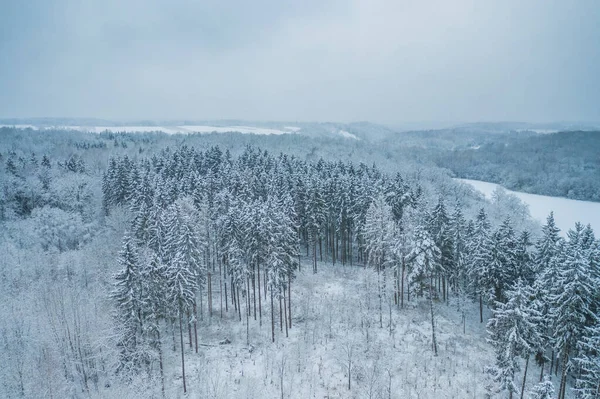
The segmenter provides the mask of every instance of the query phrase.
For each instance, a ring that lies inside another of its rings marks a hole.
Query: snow
[[[297,132],[301,130],[301,128],[300,127],[290,126],[284,126],[284,129],[287,130],[294,132]]]
[[[507,190],[507,192],[516,196],[523,202],[528,205],[531,216],[542,223],[545,223],[547,216],[553,211],[556,224],[561,230],[561,234],[565,237],[567,231],[574,227],[575,223],[579,221],[585,225],[590,224],[596,233],[600,232],[600,203],[596,202],[575,200],[571,199],[518,192]],[[498,186],[504,188],[497,184],[488,182],[465,179],[456,179],[457,180],[469,184],[482,193],[489,199],[492,198],[492,194]]]
[[[392,303],[392,331],[389,330],[390,310],[386,302],[383,311],[383,328],[379,327],[377,301],[377,275],[372,269],[319,263],[317,276],[313,275],[310,263],[303,263],[302,270],[293,284],[292,293],[293,328],[289,332],[289,339],[280,330],[276,305],[276,343],[271,343],[270,317],[268,303],[263,303],[263,325],[250,317],[249,331],[250,345],[246,345],[246,322],[244,312],[241,323],[231,308],[220,318],[217,304],[211,321],[205,312],[200,318],[199,340],[202,344],[198,354],[186,348],[186,368],[189,396],[211,398],[277,398],[282,396],[288,398],[365,398],[369,397],[422,398],[484,397],[489,380],[482,369],[493,362],[493,351],[486,341],[485,323],[479,323],[477,303],[467,303],[465,334],[456,304],[436,303],[436,326],[439,330],[439,356],[435,357],[431,349],[431,325],[426,301],[412,299],[403,310]],[[170,350],[171,337],[164,338],[167,397],[183,397],[179,351]],[[348,391],[345,367],[346,349],[350,344],[353,349],[352,391]],[[528,387],[535,382],[536,369],[528,380]],[[492,394],[492,398],[504,397]],[[231,343],[219,344],[226,340]]]
[[[345,138],[357,140],[361,140],[357,136],[347,131],[343,130],[339,130],[338,133],[341,136]]]

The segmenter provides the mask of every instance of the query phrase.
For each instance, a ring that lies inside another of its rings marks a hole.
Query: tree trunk
[[[383,328],[382,319],[382,296],[381,277],[381,268],[379,264],[378,267],[377,271],[378,275],[378,289],[379,309],[379,314],[380,328]]]
[[[240,285],[236,284],[236,290],[237,304],[239,319],[240,323],[242,319],[241,312],[241,308],[240,291],[239,286]]]
[[[159,366],[161,381],[161,387],[162,397],[165,398],[165,390],[164,369],[162,347],[162,345],[160,335],[160,325],[159,325],[156,331],[157,337],[156,336],[157,344],[157,349],[159,357]]]
[[[566,386],[568,364],[569,354],[569,348],[567,347],[564,354],[563,359],[561,362],[562,364],[562,373],[560,382],[559,393],[559,399],[563,399],[565,398]]]
[[[281,292],[280,290],[279,301],[279,310],[280,328],[280,332],[283,332],[283,314],[282,303]]]
[[[526,382],[527,375],[528,369],[528,367],[530,356],[528,353],[526,360],[526,362],[523,379],[521,392],[520,399],[523,399],[524,397],[524,393]]]
[[[256,296],[256,276],[253,272],[252,275],[252,281],[253,301],[253,313],[254,319],[256,322],[257,317],[257,313]]]
[[[259,307],[258,305],[259,315],[259,326],[262,326],[262,313],[261,294],[261,287],[260,268],[260,264],[261,263],[257,262],[257,273],[258,293],[258,299]]]
[[[250,289],[249,276],[247,279],[247,290],[246,301],[247,305],[246,318],[246,343],[248,347],[249,345],[249,317],[251,312],[250,307]]]
[[[209,318],[212,318],[212,281],[211,274],[212,273],[208,272],[207,275],[208,280],[207,289],[208,298],[207,299],[208,308]]]
[[[186,382],[185,371],[184,350],[183,334],[182,317],[182,313],[181,306],[180,304],[179,319],[180,334],[181,354],[182,376],[184,393],[186,393]]]
[[[435,330],[434,314],[433,297],[433,291],[430,283],[429,294],[430,310],[431,314],[432,334],[432,344],[434,352],[434,356],[437,356],[437,344]]]
[[[401,284],[400,303],[402,309],[404,306],[404,290],[405,270],[405,260],[403,256],[402,258],[402,267]]]
[[[483,308],[482,293],[480,293],[479,297],[479,301],[480,319],[480,323],[483,323]]]
[[[283,291],[284,295],[283,299],[283,303],[284,317],[285,325],[286,339],[289,335],[288,334],[288,319],[286,301],[286,289],[284,285],[284,289]]]
[[[272,342],[275,342],[275,336],[274,332],[275,330],[274,311],[273,294],[271,291],[271,316]]]
[[[220,317],[222,320],[223,316],[223,284],[222,279],[223,281],[222,268],[222,262],[220,259],[219,264],[219,288],[220,308]]]
[[[316,242],[315,240],[313,247],[313,273],[316,274],[317,272],[317,264],[316,247]]]
[[[288,310],[289,326],[290,330],[292,327],[292,321],[291,302],[291,272],[289,272],[288,277]]]
[[[198,353],[198,343],[197,324],[197,311],[196,302],[194,301],[193,309],[194,319],[194,326],[195,346],[195,352]]]
[[[192,328],[191,321],[189,310],[186,314],[187,318],[187,322],[189,339],[189,347],[192,348],[193,348],[192,331],[191,332]]]

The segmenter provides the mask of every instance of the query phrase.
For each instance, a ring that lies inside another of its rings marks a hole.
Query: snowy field
[[[507,192],[516,196],[522,201],[529,206],[529,210],[533,218],[543,223],[550,212],[553,211],[556,224],[561,230],[561,234],[565,236],[567,231],[578,221],[584,224],[590,224],[596,233],[600,232],[600,203],[596,202],[584,201],[518,192],[507,190]],[[499,187],[503,187],[494,183],[465,179],[455,179],[457,180],[469,184],[482,193],[489,199],[492,197],[492,193]]]
[[[172,126],[65,126],[39,127],[31,125],[0,125],[2,127],[30,128],[35,130],[39,130],[47,128],[71,130],[99,133],[107,131],[114,132],[125,132],[129,133],[150,132],[160,131],[169,134],[211,133],[216,132],[216,133],[237,132],[244,134],[273,135],[289,134],[298,132],[302,128],[290,126],[283,127],[282,129],[248,126],[216,126],[194,125]]]

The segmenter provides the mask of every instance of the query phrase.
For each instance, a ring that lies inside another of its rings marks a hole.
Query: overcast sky
[[[390,124],[424,121],[600,121],[600,1],[572,0],[452,0],[429,1],[415,0],[254,0],[234,1],[148,0],[0,0],[0,117],[95,117],[113,119],[211,119],[234,118],[256,120],[321,121],[370,121]]]

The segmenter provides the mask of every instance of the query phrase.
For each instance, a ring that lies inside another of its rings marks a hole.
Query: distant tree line
[[[438,165],[452,170],[458,177],[492,182],[500,184],[511,190],[582,200],[600,201],[600,132],[590,131],[574,131],[524,137],[512,136],[506,142],[502,141],[484,144],[477,148],[462,148],[449,151],[437,151],[439,155],[433,157]]]

